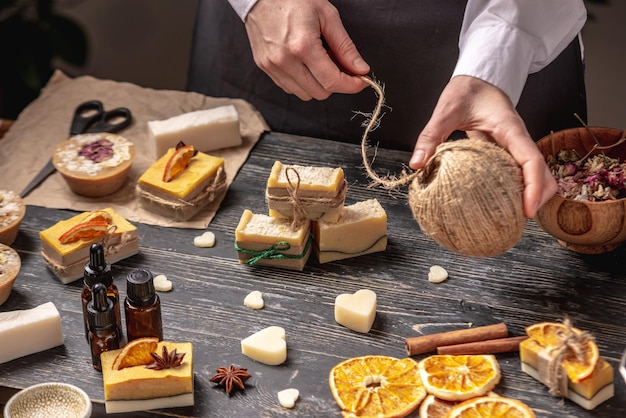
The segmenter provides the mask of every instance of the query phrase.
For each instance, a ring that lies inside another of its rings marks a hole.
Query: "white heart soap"
[[[167,276],[161,274],[159,275],[158,275],[153,278],[153,282],[155,289],[156,290],[160,292],[167,292],[172,290],[173,286],[172,282],[167,278]]]
[[[278,392],[277,394],[280,405],[286,408],[294,408],[295,404],[299,397],[299,390],[294,388],[289,388]]]
[[[352,330],[363,333],[369,332],[373,324],[375,317],[377,304],[376,293],[367,289],[362,289],[352,294],[341,294],[336,297],[334,313],[336,322]]]
[[[287,349],[285,332],[284,328],[276,326],[270,326],[259,331],[242,340],[241,343],[242,353],[256,361],[269,365],[279,365],[286,361],[287,353]]]
[[[245,306],[255,310],[262,309],[264,306],[264,300],[260,291],[251,291],[244,299],[244,304]]]
[[[205,248],[209,248],[214,246],[216,241],[215,235],[212,231],[207,231],[202,234],[202,235],[194,237],[194,245],[197,247]]]

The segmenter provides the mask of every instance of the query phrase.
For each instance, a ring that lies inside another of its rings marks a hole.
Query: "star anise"
[[[162,349],[162,355],[160,356],[154,352],[150,353],[154,360],[154,361],[146,366],[146,368],[157,370],[161,370],[176,367],[182,363],[185,353],[178,354],[176,348],[169,353],[165,344]]]
[[[238,388],[245,391],[245,380],[251,377],[246,368],[236,367],[233,365],[229,366],[216,368],[216,374],[209,380],[212,382],[224,387],[227,394],[231,395],[234,389]]]

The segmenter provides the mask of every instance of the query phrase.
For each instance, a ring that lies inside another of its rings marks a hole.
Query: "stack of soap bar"
[[[241,145],[242,141],[239,126],[239,116],[233,104],[206,110],[200,110],[179,115],[165,120],[148,122],[149,145],[151,146],[154,159],[160,158],[169,148],[173,148],[181,141],[188,145],[193,145],[198,151],[208,152],[213,150]]]
[[[62,283],[66,284],[83,277],[85,263],[89,260],[89,248],[93,242],[104,242],[105,255],[108,262],[113,263],[138,253],[139,249],[139,240],[136,227],[111,208],[106,208],[101,210],[109,215],[112,220],[105,236],[100,235],[92,238],[87,238],[64,244],[60,242],[60,237],[69,230],[100,211],[86,212],[76,215],[66,220],[60,221],[54,225],[40,232],[41,245],[41,253],[47,265]]]
[[[256,361],[269,365],[279,365],[285,362],[287,355],[287,349],[285,332],[284,328],[276,326],[270,326],[242,340],[241,341],[242,354],[246,355]]]
[[[603,359],[599,358],[595,371],[589,377],[578,383],[575,383],[568,379],[567,392],[565,396],[572,401],[586,409],[591,410],[614,395],[614,372],[612,366]],[[522,370],[534,378],[543,382],[544,380],[539,371],[539,357],[541,352],[544,348],[533,339],[529,338],[520,343],[520,355]]]
[[[236,244],[239,262],[249,264],[254,260],[254,264],[278,267],[302,271],[310,255],[311,250],[310,223],[306,222],[297,229],[292,229],[292,221],[284,218],[276,218],[266,215],[253,213],[246,209],[241,217],[235,232]]]
[[[194,405],[193,368],[193,347],[191,342],[172,342],[160,341],[155,354],[162,355],[162,347],[166,346],[170,354],[175,349],[178,355],[184,353],[183,361],[179,366],[162,369],[149,369],[143,364],[124,368],[119,370],[113,368],[113,364],[117,356],[123,349],[108,351],[101,353],[102,373],[104,386],[105,406],[107,413],[120,413],[165,408],[189,406]]]
[[[224,166],[225,159],[200,152],[191,159],[187,168],[169,181],[163,181],[163,174],[170,157],[177,149],[171,148],[145,171],[138,180],[136,191],[141,205],[146,209],[177,221],[185,221],[193,217],[203,208],[225,192],[227,187]]]
[[[276,161],[273,166],[267,182],[266,195],[270,217],[294,218],[294,200],[289,192],[289,188],[295,191],[299,205],[303,208],[307,219],[333,222],[337,221],[343,208],[347,189],[347,185],[342,168],[319,167],[292,165],[283,165],[280,161]]]
[[[344,207],[339,218],[336,222],[322,221],[313,222],[312,229],[315,243],[314,248],[320,263],[325,263],[347,258],[378,252],[385,250],[387,245],[387,215],[379,202],[375,198]]]
[[[31,309],[15,311],[0,312],[0,363],[4,363],[14,359],[49,349],[64,344],[64,338],[62,330],[60,314],[52,302],[48,302]]]

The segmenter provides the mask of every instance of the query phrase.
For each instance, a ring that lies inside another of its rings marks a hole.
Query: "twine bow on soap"
[[[293,209],[293,219],[291,227],[293,231],[294,230],[299,229],[304,223],[307,218],[307,213],[305,208],[298,196],[298,192],[300,185],[300,176],[296,169],[292,167],[287,167],[285,171],[285,175],[288,183],[287,190],[290,197],[291,202]],[[297,179],[295,186],[293,184],[289,174],[290,172],[294,173]]]
[[[282,251],[287,251],[291,248],[291,244],[286,241],[280,241],[274,244],[270,248],[263,250],[251,250],[242,248],[235,244],[235,250],[252,256],[246,263],[248,265],[253,266],[262,259],[299,259],[304,257],[307,253],[311,244],[311,237],[310,235],[301,254],[286,254]]]
[[[563,322],[567,330],[563,331],[557,331],[557,336],[560,340],[560,344],[547,350],[550,359],[547,365],[547,370],[546,383],[552,395],[564,397],[567,393],[562,393],[567,390],[567,385],[560,382],[567,382],[567,377],[564,369],[561,365],[562,361],[571,353],[575,355],[577,360],[584,360],[584,348],[587,342],[594,340],[593,336],[585,331],[579,332],[575,331],[569,318],[565,318]]]

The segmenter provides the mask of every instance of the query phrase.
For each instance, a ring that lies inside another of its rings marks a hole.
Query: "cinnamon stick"
[[[505,322],[497,324],[466,329],[446,332],[416,337],[407,338],[405,342],[406,351],[409,356],[412,356],[429,352],[435,351],[437,347],[501,338],[508,337],[508,330]]]
[[[476,355],[502,353],[506,352],[519,351],[519,346],[522,341],[528,338],[528,336],[519,336],[515,337],[511,337],[494,339],[482,341],[443,346],[437,347],[437,354],[444,355]]]

